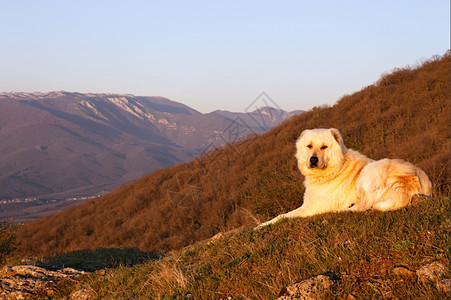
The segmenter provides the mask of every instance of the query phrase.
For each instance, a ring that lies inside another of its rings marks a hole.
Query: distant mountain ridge
[[[93,194],[113,188],[160,168],[187,161],[213,147],[220,147],[229,141],[221,133],[233,124],[240,134],[232,137],[237,140],[253,133],[260,134],[300,111],[289,113],[269,108],[254,111],[251,118],[248,113],[235,113],[219,111],[203,114],[183,104],[161,97],[145,97],[126,94],[88,94],[60,91],[45,93],[26,93],[20,92],[0,93],[0,176],[0,200],[23,197],[45,196],[60,198]]]

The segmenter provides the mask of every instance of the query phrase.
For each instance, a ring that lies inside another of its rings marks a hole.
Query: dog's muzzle
[[[318,163],[319,161],[318,157],[314,156],[313,155],[310,159],[310,168],[316,168],[318,167]]]

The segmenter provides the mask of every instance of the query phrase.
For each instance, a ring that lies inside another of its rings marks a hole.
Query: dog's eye
[[[328,146],[323,145],[325,146],[323,146],[319,149],[324,150],[328,148]]]
[[[310,143],[307,147],[311,149],[312,147],[312,145]]]

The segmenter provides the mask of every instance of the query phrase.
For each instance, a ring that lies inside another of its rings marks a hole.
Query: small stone
[[[443,279],[436,283],[436,287],[438,291],[449,294],[451,293],[451,279]]]
[[[106,270],[104,269],[100,269],[102,270],[98,270],[94,273],[97,275],[104,276],[106,275]]]
[[[321,299],[322,295],[333,286],[334,282],[327,276],[323,275],[318,275],[320,276],[313,277],[298,283],[288,286],[282,290],[277,299],[280,300],[292,300],[296,299],[303,300],[308,300]]]
[[[392,269],[392,273],[395,275],[403,277],[409,277],[415,274],[416,273],[412,271],[407,268],[408,267],[403,266],[399,266]]]
[[[422,267],[418,270],[416,272],[419,282],[424,283],[431,282],[435,283],[439,281],[440,279],[444,277],[448,269],[448,267],[444,264],[438,261],[429,264]]]
[[[431,199],[431,197],[425,195],[417,194],[415,195],[413,195],[411,199],[411,204],[414,205],[421,202],[426,201]]]
[[[3,278],[13,276],[15,275],[15,273],[12,267],[10,266],[7,266],[3,267],[0,271],[0,278]]]
[[[348,294],[347,298],[345,299],[350,300],[357,300],[358,298],[352,294]]]
[[[92,299],[95,295],[94,291],[90,289],[84,288],[83,288],[72,293],[69,297],[70,300],[87,300]]]
[[[220,232],[218,233],[209,239],[208,244],[212,244],[221,239],[224,237],[224,234]]]

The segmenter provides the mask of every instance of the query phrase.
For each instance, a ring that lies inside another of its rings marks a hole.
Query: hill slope
[[[294,142],[303,129],[321,127],[335,127],[340,130],[348,147],[353,148],[375,159],[386,157],[406,159],[422,168],[430,177],[433,183],[435,195],[448,195],[450,184],[449,170],[450,160],[450,52],[441,57],[435,57],[416,68],[403,68],[381,77],[378,82],[352,95],[343,97],[332,107],[319,107],[283,123],[260,137],[253,137],[210,152],[187,163],[161,170],[140,179],[132,184],[122,187],[99,199],[92,200],[64,212],[40,219],[24,226],[18,237],[22,253],[49,255],[83,249],[92,249],[100,247],[133,247],[146,251],[166,251],[182,247],[215,234],[243,225],[255,224],[255,217],[263,220],[302,205],[302,177],[296,167],[294,156]]]

